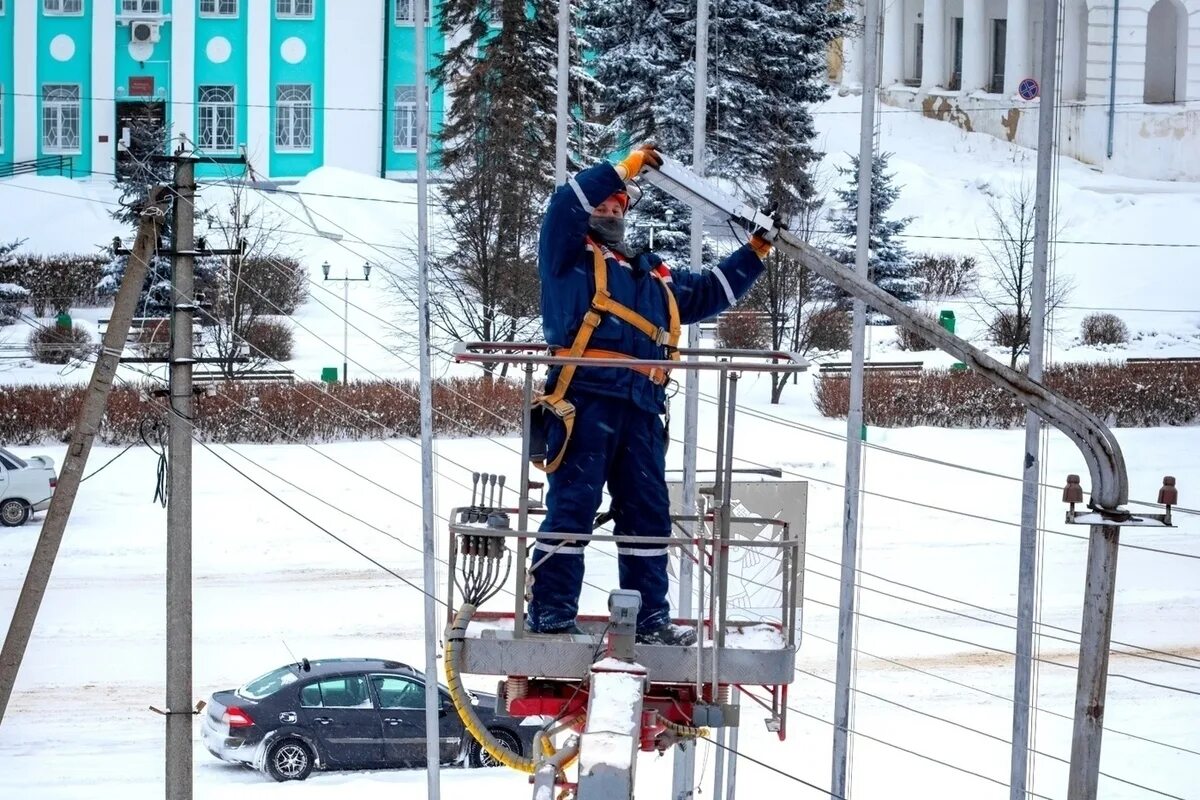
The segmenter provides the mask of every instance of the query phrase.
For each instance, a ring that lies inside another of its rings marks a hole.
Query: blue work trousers
[[[614,533],[619,535],[666,538],[670,533],[669,499],[665,479],[665,443],[663,423],[659,415],[641,409],[628,400],[580,392],[567,394],[576,407],[575,427],[562,463],[548,478],[547,512],[540,532],[591,533],[606,482],[612,502]],[[532,631],[549,632],[565,629],[575,622],[584,573],[584,542],[564,542],[554,539],[540,539],[533,549],[532,564],[542,561],[533,574],[532,598],[526,622]],[[652,630],[670,621],[666,542],[661,546],[650,543],[617,544],[620,587],[641,592],[638,632]],[[560,421],[547,418],[547,452],[556,453],[564,434]]]

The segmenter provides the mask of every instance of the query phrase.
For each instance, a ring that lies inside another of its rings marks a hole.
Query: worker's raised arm
[[[680,319],[683,324],[693,324],[717,315],[732,306],[746,294],[764,269],[763,260],[770,251],[770,244],[755,237],[750,243],[733,252],[712,269],[696,272],[686,269],[671,268],[672,286],[680,312]]]
[[[578,173],[557,189],[552,196],[542,224],[539,240],[539,267],[543,278],[556,276],[575,264],[584,246],[589,224],[589,219],[596,207],[614,194],[625,191],[625,181],[637,175],[644,164],[661,165],[661,158],[651,145],[641,145],[615,166],[603,162]]]
[[[605,161],[568,178],[565,184],[557,188],[552,196],[542,224],[539,240],[539,268],[543,278],[557,276],[576,263],[584,247],[589,224],[589,219],[595,207],[611,195],[624,189],[624,182],[614,167]]]

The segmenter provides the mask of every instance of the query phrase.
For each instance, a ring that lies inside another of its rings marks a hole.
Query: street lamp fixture
[[[321,265],[324,281],[339,281],[343,283],[344,291],[344,306],[343,319],[344,323],[343,346],[343,358],[342,381],[347,382],[348,366],[348,310],[349,306],[348,297],[349,283],[354,282],[362,282],[369,281],[372,265],[368,262],[363,264],[363,278],[351,278],[348,274],[341,278],[330,278],[331,266],[327,260]]]

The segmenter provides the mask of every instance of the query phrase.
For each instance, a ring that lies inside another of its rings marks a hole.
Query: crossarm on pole
[[[1080,449],[1088,466],[1092,487],[1092,507],[1113,511],[1128,501],[1128,478],[1122,452],[1114,435],[1098,418],[1077,404],[1048,389],[1042,384],[992,358],[976,347],[939,326],[877,286],[777,225],[771,218],[692,173],[673,159],[666,158],[659,169],[646,168],[641,174],[645,180],[708,216],[725,218],[749,230],[761,229],[777,248],[830,282],[912,330],[943,351],[955,356],[992,383],[1010,392],[1049,423],[1067,435]]]

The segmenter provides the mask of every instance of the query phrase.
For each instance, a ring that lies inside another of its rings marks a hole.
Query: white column
[[[863,82],[863,41],[860,35],[848,35],[843,38],[843,64],[841,84],[844,88],[861,89]]]
[[[904,55],[905,51],[904,0],[885,0],[881,68],[881,87],[887,87],[902,82],[904,77]]]
[[[963,57],[961,89],[965,93],[984,89],[988,83],[988,56],[989,52],[985,0],[963,0],[964,4],[962,59]]]
[[[1005,95],[1015,95],[1021,81],[1032,76],[1029,16],[1029,0],[1007,0],[1007,15],[1006,50],[1004,91]]]
[[[32,3],[10,3],[9,13],[13,14],[14,33],[13,42],[14,47],[13,122],[13,146],[12,153],[14,161],[29,160],[37,157],[40,126],[37,114],[38,107],[37,98],[40,88],[37,84],[37,61],[40,54],[37,49],[38,6]]]
[[[325,128],[323,164],[378,175],[380,167],[380,146],[391,146],[391,133],[381,142],[383,121],[378,110],[383,96],[383,17],[374,3],[347,3],[335,14],[330,7],[325,16],[325,42],[355,42],[354,48],[326,47],[324,73],[326,91],[326,105],[340,107],[324,111]],[[386,100],[390,109],[391,97]]]
[[[1200,100],[1200,6],[1192,8],[1188,14],[1187,53],[1186,100],[1191,101]]]
[[[171,59],[169,84],[167,88],[168,112],[174,136],[183,135],[191,142],[196,142],[196,87],[195,78],[196,18],[195,3],[177,1],[172,6],[171,31]]]
[[[92,11],[92,53],[91,74],[92,96],[90,113],[92,122],[91,169],[96,175],[96,180],[103,181],[111,180],[107,176],[115,171],[115,70],[116,36],[115,3],[96,3]],[[101,141],[101,137],[106,137],[106,141]]]
[[[248,27],[247,44],[249,48],[247,63],[247,156],[257,173],[264,176],[269,175],[272,129],[270,114],[271,90],[270,80],[271,48],[271,13],[274,3],[248,2],[246,6]]]
[[[945,35],[945,7],[944,0],[925,0],[923,15],[922,72],[921,89],[928,89],[945,85],[947,79]]]

